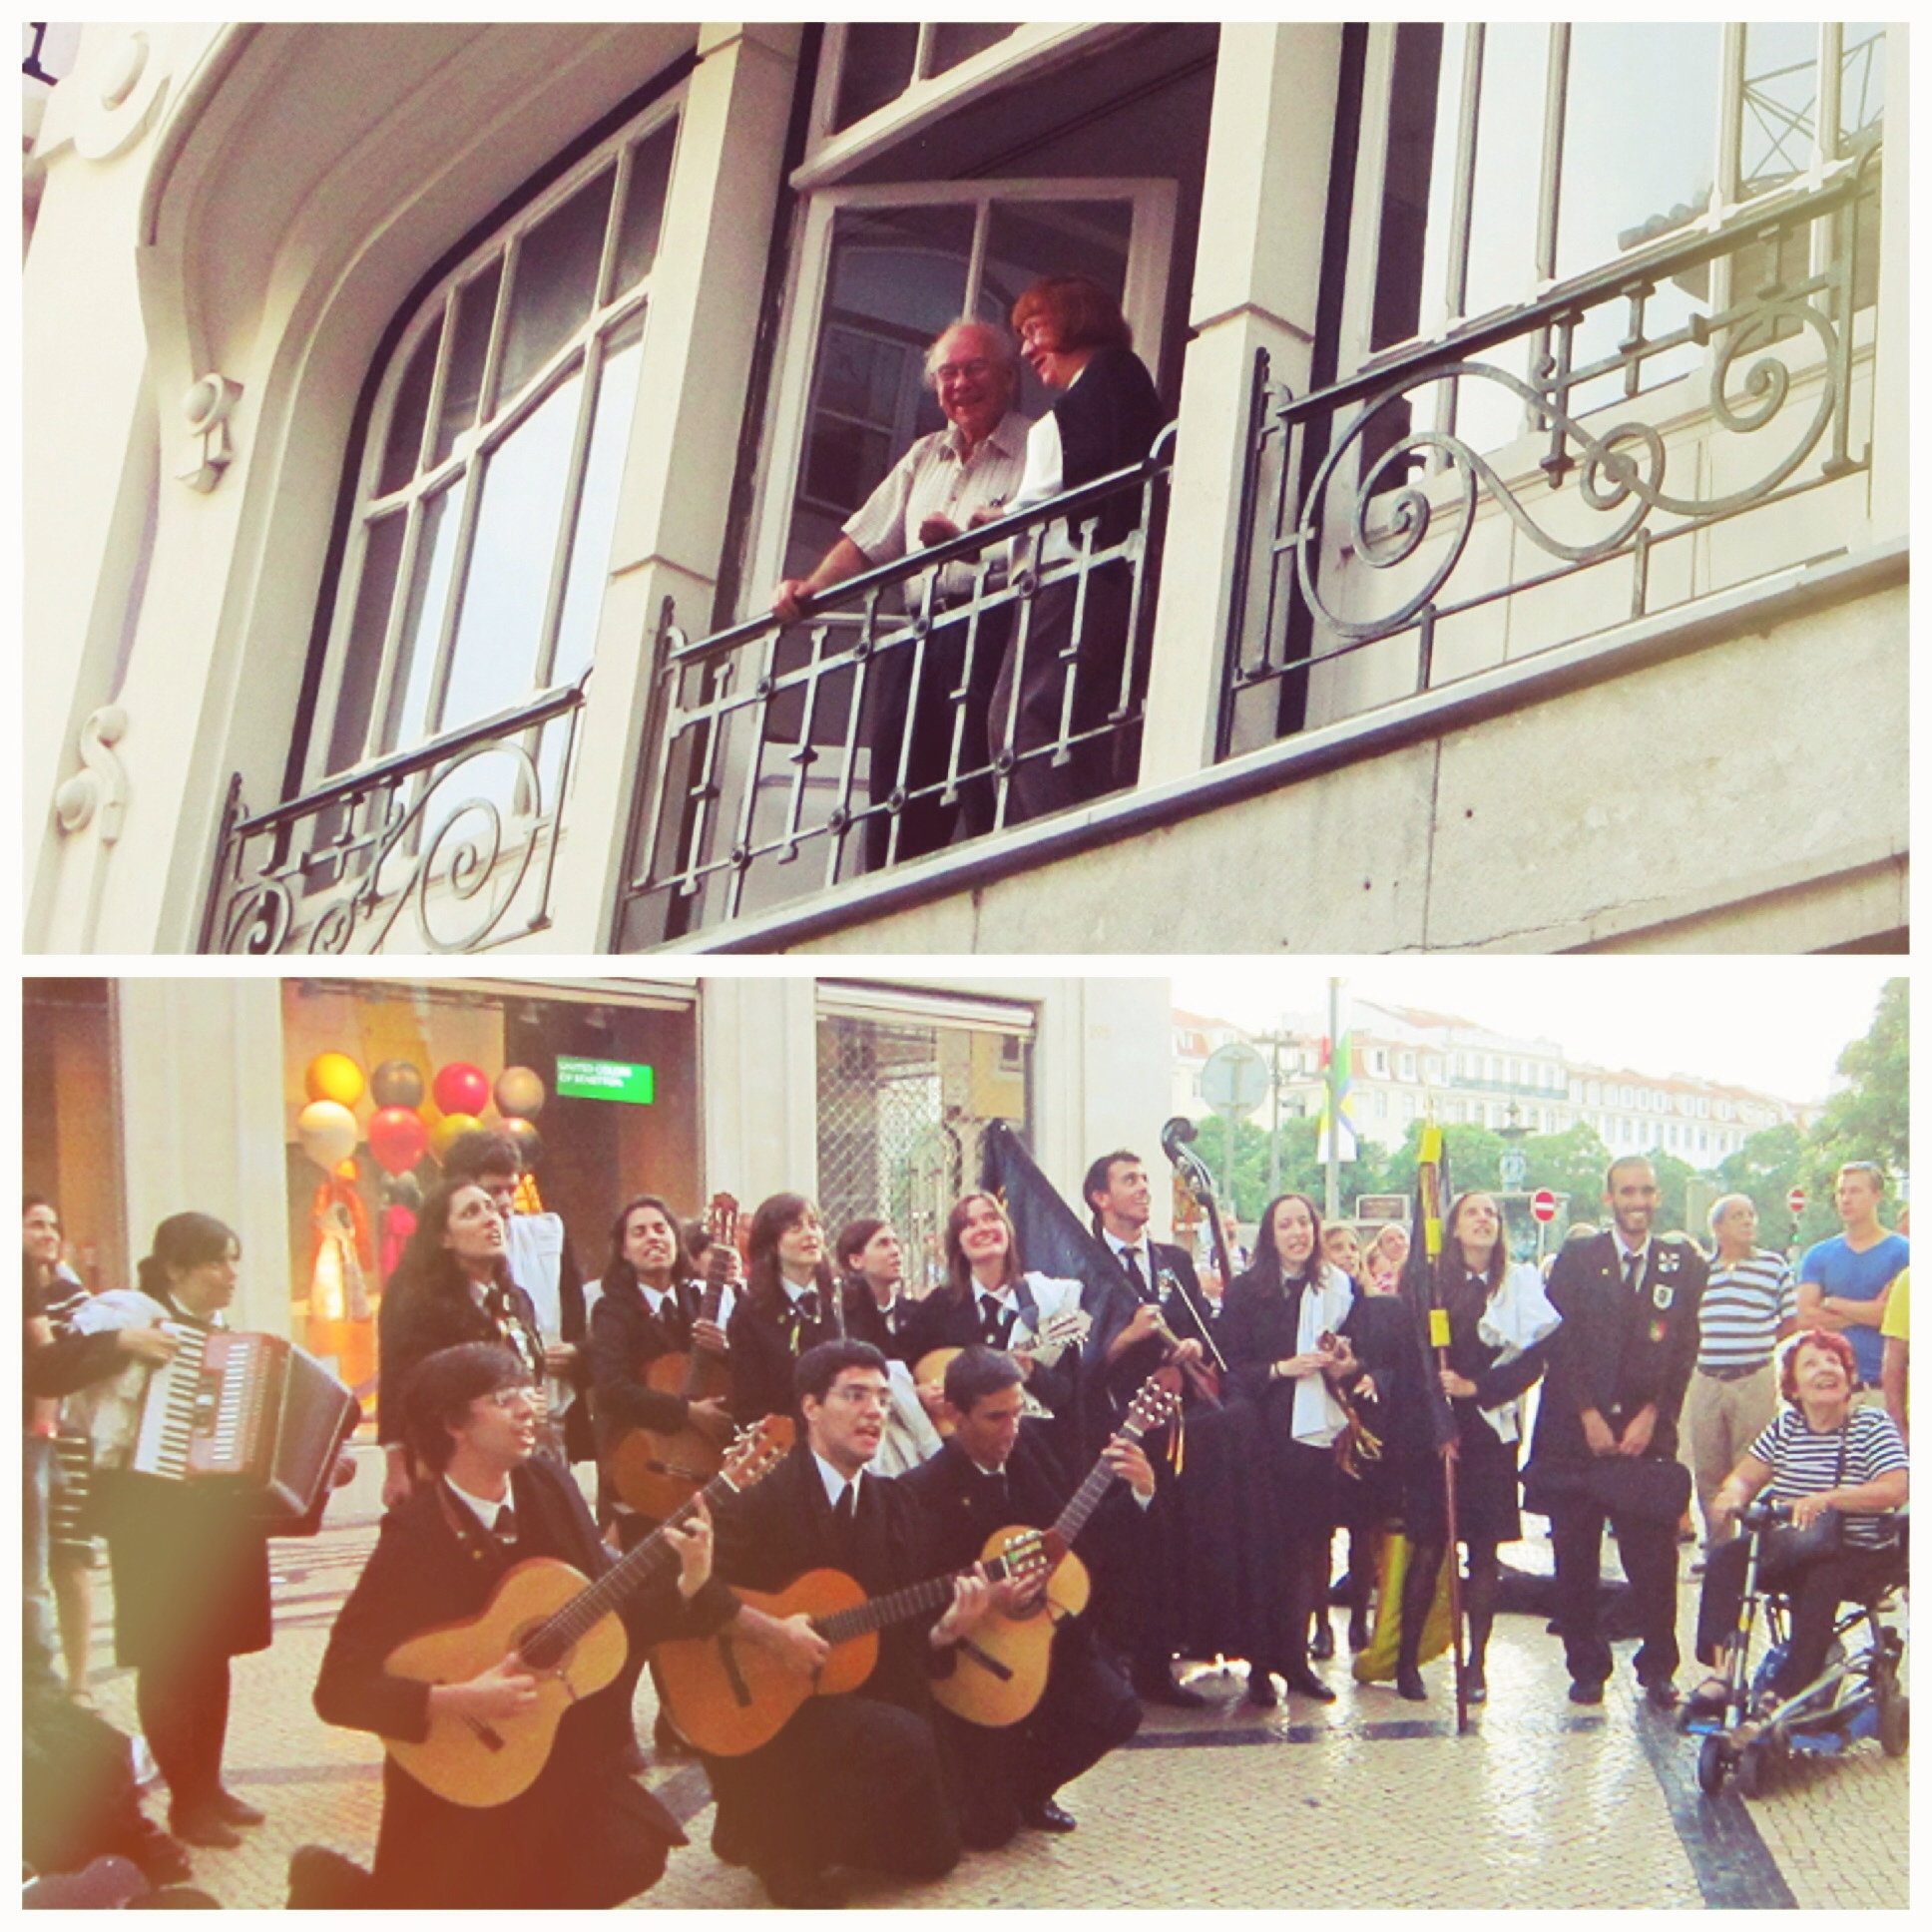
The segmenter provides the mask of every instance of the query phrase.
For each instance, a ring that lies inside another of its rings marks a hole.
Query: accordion
[[[181,1345],[172,1360],[153,1371],[144,1394],[138,1432],[128,1468],[173,1481],[224,1478],[260,1495],[264,1514],[273,1522],[297,1523],[313,1514],[329,1487],[336,1453],[360,1414],[356,1398],[322,1364],[291,1343],[266,1333],[237,1333],[164,1323]]]

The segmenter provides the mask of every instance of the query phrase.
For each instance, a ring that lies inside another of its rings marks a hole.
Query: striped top
[[[1771,1467],[1773,1475],[1763,1495],[1770,1500],[1788,1500],[1807,1494],[1862,1485],[1889,1471],[1907,1468],[1907,1453],[1893,1422],[1881,1407],[1869,1406],[1850,1410],[1845,1429],[1813,1432],[1798,1409],[1786,1406],[1752,1444],[1748,1453]],[[1846,1514],[1843,1531],[1848,1544],[1879,1546],[1890,1540],[1889,1526],[1879,1516]],[[1844,1452],[1843,1475],[1838,1474],[1841,1445]]]
[[[1712,1263],[1699,1305],[1700,1344],[1696,1366],[1702,1370],[1757,1368],[1771,1361],[1779,1323],[1796,1320],[1795,1285],[1789,1264],[1773,1251],[1758,1249],[1736,1263]]]

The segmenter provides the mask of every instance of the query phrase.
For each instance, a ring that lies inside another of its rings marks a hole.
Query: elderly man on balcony
[[[958,534],[980,513],[996,515],[1017,490],[1024,471],[1029,423],[1014,412],[1020,365],[1012,340],[996,326],[964,319],[945,329],[927,351],[926,373],[950,426],[915,441],[844,528],[840,537],[807,577],[782,580],[771,601],[772,612],[789,622],[803,618],[831,586]],[[959,806],[939,802],[954,733],[950,697],[965,670],[966,621],[936,624],[927,642],[915,691],[911,640],[880,655],[868,681],[869,797],[880,806],[899,788],[902,743],[906,751],[897,857],[901,861],[941,849],[952,837]],[[985,723],[991,689],[1005,646],[1004,612],[980,617],[958,768],[963,773],[986,764]],[[942,569],[933,592],[936,613],[971,596],[977,566],[961,562]],[[892,817],[881,810],[867,820],[866,868],[877,871],[887,862]]]

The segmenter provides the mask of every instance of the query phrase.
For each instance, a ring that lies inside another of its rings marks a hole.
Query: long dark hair
[[[1501,1284],[1509,1263],[1508,1244],[1500,1206],[1488,1189],[1471,1189],[1457,1196],[1445,1217],[1443,1245],[1436,1259],[1439,1298],[1454,1318],[1478,1315]],[[1490,1201],[1497,1212],[1498,1231],[1479,1293],[1471,1289],[1469,1273],[1455,1229],[1462,1210],[1471,1200],[1479,1197]]]
[[[602,1276],[602,1287],[607,1292],[636,1289],[640,1278],[625,1252],[627,1223],[634,1211],[649,1207],[661,1212],[672,1228],[675,1246],[671,1269],[671,1284],[674,1288],[694,1271],[687,1243],[684,1224],[665,1199],[651,1194],[641,1194],[628,1201],[618,1212],[612,1226],[609,1257]]]
[[[469,1279],[450,1250],[443,1245],[454,1198],[464,1190],[480,1187],[474,1180],[445,1181],[427,1195],[417,1222],[392,1272],[386,1293],[398,1297],[432,1294],[470,1301]],[[506,1250],[496,1269],[496,1286],[508,1287],[510,1280]]]
[[[976,1284],[971,1265],[963,1253],[962,1233],[969,1209],[976,1202],[987,1201],[995,1208],[1006,1227],[1008,1239],[1001,1288],[1010,1288],[1022,1279],[1025,1271],[1020,1258],[1017,1235],[1003,1206],[994,1195],[981,1191],[975,1191],[960,1197],[949,1213],[944,1231],[944,1251],[948,1274],[943,1289],[955,1304],[965,1301],[975,1292]]]
[[[1275,1244],[1275,1217],[1280,1206],[1291,1201],[1301,1202],[1307,1208],[1312,1221],[1313,1243],[1304,1277],[1312,1285],[1322,1285],[1330,1269],[1322,1248],[1323,1228],[1319,1209],[1308,1196],[1294,1192],[1286,1192],[1269,1202],[1263,1210],[1253,1252],[1251,1271],[1259,1271],[1265,1279],[1280,1280],[1288,1277]]]
[[[231,1226],[212,1215],[191,1210],[166,1217],[156,1228],[150,1253],[139,1261],[137,1277],[140,1290],[156,1300],[168,1301],[173,1271],[192,1268],[228,1259],[232,1247],[239,1256],[241,1242]]]
[[[798,1193],[781,1193],[765,1199],[753,1213],[747,1239],[746,1300],[774,1320],[782,1313],[784,1299],[777,1253],[778,1237],[808,1211],[817,1212],[810,1199]],[[834,1277],[828,1261],[822,1256],[815,1273],[815,1283],[828,1316],[833,1308]]]

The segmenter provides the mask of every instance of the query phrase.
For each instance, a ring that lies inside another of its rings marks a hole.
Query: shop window
[[[702,1212],[696,1007],[690,995],[673,990],[570,999],[418,982],[377,983],[290,979],[282,987],[283,1091],[292,1339],[327,1361],[372,1404],[378,1364],[374,1322],[385,1282],[417,1202],[441,1180],[434,1139],[444,1117],[433,1096],[437,1073],[453,1065],[476,1068],[492,1097],[477,1111],[481,1126],[500,1127],[506,1118],[494,1096],[506,1069],[529,1069],[546,1096],[532,1123],[539,1146],[530,1200],[561,1216],[585,1280],[596,1281],[608,1260],[610,1226],[621,1204],[640,1191],[662,1195],[687,1216]],[[358,1133],[355,1148],[335,1170],[324,1172],[304,1149],[298,1118],[309,1101],[308,1071],[323,1054],[346,1056],[362,1086],[350,1105]],[[390,1173],[371,1146],[369,1124],[390,1088],[375,1077],[386,1066],[404,1091],[419,1086],[422,1099],[409,1104],[429,1136],[430,1150]],[[571,1078],[560,1079],[560,1061],[578,1063]],[[414,1083],[393,1071],[413,1068]]]
[[[954,1201],[978,1184],[980,1136],[993,1120],[1007,1121],[1025,1136],[1030,1126],[1031,1049],[1023,1014],[1007,1026],[949,1024],[941,1018],[821,1010],[817,1033],[818,1201],[830,1231],[859,1214],[890,1217],[906,1248],[908,1279],[919,1290],[943,1276],[943,1226]]]
[[[340,580],[333,586],[326,715],[310,762],[317,777],[431,741],[579,678],[590,665],[642,355],[642,340],[678,129],[671,108],[660,102],[596,147],[477,245],[415,304],[386,355],[366,436],[353,458],[357,494]]]
[[[62,1215],[63,1260],[91,1291],[130,1285],[134,1277],[125,1207],[124,1169],[117,1082],[112,982],[101,978],[25,979],[21,1049],[23,1190],[52,1202]]]

